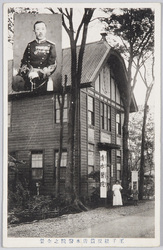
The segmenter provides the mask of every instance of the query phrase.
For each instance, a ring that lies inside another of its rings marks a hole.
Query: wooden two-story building
[[[120,54],[110,47],[106,41],[102,39],[101,41],[91,43],[86,45],[84,56],[81,82],[80,97],[80,110],[78,119],[80,120],[80,142],[78,154],[79,159],[77,168],[78,170],[77,180],[79,185],[79,195],[85,197],[90,196],[93,187],[97,183],[88,175],[93,171],[99,171],[102,160],[107,165],[107,188],[109,190],[116,179],[121,180],[123,173],[123,168],[122,163],[123,159],[122,148],[122,129],[124,117],[124,109],[121,96],[127,85],[127,76],[124,62]],[[9,154],[19,160],[23,160],[25,164],[20,165],[20,173],[28,180],[30,191],[36,195],[36,183],[40,183],[40,194],[44,194],[55,195],[56,185],[56,166],[59,144],[59,129],[60,131],[59,107],[55,92],[49,91],[43,94],[36,94],[32,92],[14,92],[11,88],[11,67],[12,62],[9,62],[9,91],[8,136],[8,148]],[[63,123],[64,121],[63,138],[63,150],[60,171],[60,182],[61,192],[64,193],[64,187],[66,174],[67,158],[67,134],[68,104],[69,94],[67,94],[65,101]],[[71,61],[71,54],[70,48],[63,49],[63,70],[62,74],[68,76],[68,85],[71,85],[70,67]],[[130,111],[136,111],[137,107],[133,96],[131,104]]]

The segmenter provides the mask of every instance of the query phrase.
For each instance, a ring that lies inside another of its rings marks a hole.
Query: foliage
[[[8,41],[12,44],[13,44],[13,40],[14,28],[14,14],[27,13],[35,14],[38,13],[38,8],[32,8],[16,7],[10,7],[8,10]]]
[[[13,207],[11,211],[9,212],[9,216],[8,220],[10,224],[14,223],[29,222],[27,221],[39,220],[47,218],[55,217],[59,215],[60,207],[62,207],[64,203],[63,202],[61,199],[57,199],[54,197],[41,195],[39,196],[30,196],[27,201],[28,201],[24,207]]]
[[[21,181],[17,181],[16,185],[14,189],[14,190],[10,188],[9,187],[8,194],[8,210],[10,211],[14,209],[18,209],[18,210],[23,208],[27,206],[29,197],[30,197],[30,194],[28,188],[24,187],[23,183]]]
[[[131,9],[126,8],[122,9],[103,9],[104,12],[109,14],[109,18],[104,18],[100,19],[106,24],[106,31],[115,35],[121,39],[121,43],[117,44],[117,48],[124,54],[128,57],[130,57],[130,53],[132,53],[133,58],[136,57],[141,57],[147,53],[147,51],[149,51],[153,50],[154,37],[154,15],[152,9],[148,8],[139,8]]]
[[[128,128],[130,108],[132,97],[133,91],[135,87],[137,79],[138,74],[141,68],[149,57],[153,53],[154,41],[154,14],[152,9],[146,8],[135,8],[135,9],[124,8],[122,9],[104,9],[104,12],[108,14],[108,18],[103,18],[100,20],[106,24],[105,30],[110,33],[114,34],[115,37],[119,37],[120,43],[117,45],[117,49],[122,53],[128,64],[127,67],[127,88],[124,98],[122,95],[122,99],[124,106],[124,114],[123,137],[123,155],[126,157],[123,157],[123,178],[122,180],[124,189],[127,190],[128,186],[128,161],[129,157],[128,142],[128,137],[129,133]],[[150,87],[149,96],[152,89]],[[133,67],[136,69],[133,71]]]
[[[140,170],[141,149],[142,131],[142,127],[143,119],[142,121],[143,115],[143,109],[141,109],[136,113],[134,113],[130,115],[129,128],[129,150],[130,154],[129,155],[130,169],[133,170]],[[154,121],[153,112],[149,110],[148,112],[145,136],[145,151],[144,153],[145,157],[145,171],[150,170],[154,168]]]

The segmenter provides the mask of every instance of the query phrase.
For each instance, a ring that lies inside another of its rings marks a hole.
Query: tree
[[[148,83],[147,72],[146,66],[144,64],[144,77],[141,75],[143,81],[146,87],[146,93],[144,107],[144,114],[143,119],[142,134],[141,151],[140,171],[140,177],[139,194],[139,199],[143,199],[144,180],[144,175],[145,157],[145,138],[146,128],[146,124],[148,109],[148,102],[150,95],[151,92],[153,87],[154,81],[154,59],[152,56],[152,64],[151,62],[152,70],[152,79],[150,83]]]
[[[32,8],[16,7],[12,7],[8,9],[8,40],[12,45],[13,43],[14,27],[14,14],[17,13],[17,14],[24,13],[29,13],[34,14],[38,13],[38,8]]]
[[[140,172],[141,151],[142,137],[143,118],[144,116],[144,107],[143,105],[138,107],[140,111],[136,112],[135,112],[130,115],[129,124],[129,168],[132,172],[132,170],[136,170]],[[147,112],[146,124],[145,139],[145,145],[144,150],[145,162],[144,166],[145,168],[145,172],[150,171],[154,169],[154,116],[152,108],[148,107]]]
[[[78,118],[79,110],[80,92],[80,88],[82,69],[83,58],[87,36],[88,26],[94,12],[94,8],[85,8],[83,16],[75,34],[73,19],[73,9],[71,8],[68,10],[66,7],[65,9],[59,8],[59,10],[62,15],[62,24],[68,35],[70,40],[71,58],[71,86],[69,94],[69,100],[68,123],[68,162],[66,170],[66,184],[65,182],[66,200],[68,205],[75,204],[79,209],[84,207],[82,203],[79,200],[77,187],[78,183],[76,183],[75,178],[76,169],[75,168],[75,163],[76,159],[75,156],[79,153],[77,146],[79,143],[79,116]],[[77,44],[81,31],[82,33],[82,38],[80,47],[78,52],[77,50]],[[48,9],[53,13],[54,13],[53,9]]]
[[[108,13],[109,17],[107,18],[103,18],[100,20],[106,24],[105,29],[119,38],[122,44],[117,44],[117,49],[122,52],[124,57],[128,62],[127,69],[127,73],[128,79],[126,92],[122,99],[124,106],[124,114],[123,137],[123,179],[122,179],[124,190],[127,190],[128,184],[128,160],[129,156],[128,145],[128,138],[129,134],[128,127],[130,108],[134,87],[135,87],[138,73],[139,73],[142,66],[145,62],[146,58],[148,58],[148,52],[153,48],[154,40],[154,15],[152,10],[147,8],[141,9],[129,9],[126,8],[122,9],[104,9],[104,13]],[[134,73],[132,70],[134,65],[135,68]]]

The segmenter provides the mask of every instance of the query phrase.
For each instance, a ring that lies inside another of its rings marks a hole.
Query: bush
[[[11,211],[9,212],[8,221],[10,224],[14,223],[29,222],[35,220],[39,220],[49,218],[53,218],[59,215],[60,213],[61,207],[64,207],[65,204],[63,199],[59,198],[51,197],[53,196],[47,196],[42,195],[38,196],[33,196],[29,197],[28,202],[25,207],[21,206],[22,207],[17,206]]]

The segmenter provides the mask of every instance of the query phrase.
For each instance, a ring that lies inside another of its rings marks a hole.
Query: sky
[[[90,22],[87,37],[87,43],[98,41],[102,38],[101,37],[100,33],[104,31],[104,25],[96,18],[105,16],[106,18],[106,15],[102,10],[98,9],[95,10],[92,20],[94,20]],[[145,94],[146,88],[142,81],[140,77],[138,77],[137,83],[134,91],[135,97],[138,105],[143,105],[144,103]],[[76,30],[80,22],[83,11],[83,9],[81,8],[75,8],[74,15],[74,29]],[[67,34],[64,29],[63,27],[62,29],[62,48],[65,48],[70,46],[69,39]],[[12,59],[13,57],[13,53],[11,44],[9,44],[8,55],[8,59]],[[153,106],[154,104],[154,98],[155,96],[154,89],[151,94],[151,96],[149,100],[149,104]],[[38,10],[41,12],[39,13],[50,13],[49,10],[45,9],[46,8],[42,8]],[[109,38],[108,40],[112,39],[111,35],[107,37]],[[80,39],[79,37],[79,41],[80,43]]]

